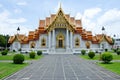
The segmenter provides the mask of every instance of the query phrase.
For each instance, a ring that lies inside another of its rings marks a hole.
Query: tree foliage
[[[112,38],[112,45],[116,44],[115,43],[115,40]]]
[[[108,64],[113,58],[113,55],[109,52],[104,52],[103,54],[102,52],[102,57],[101,57],[104,62],[104,63]]]
[[[8,41],[9,37],[9,35],[0,35],[0,47],[7,47],[5,46],[9,47]]]

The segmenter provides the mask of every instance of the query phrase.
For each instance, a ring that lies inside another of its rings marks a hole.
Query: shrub
[[[117,49],[113,49],[115,53],[116,51],[117,53]]]
[[[42,51],[37,51],[37,55],[42,55]]]
[[[14,49],[13,52],[16,52]]]
[[[25,51],[26,54],[29,52]]]
[[[5,50],[0,53],[3,55],[7,55],[8,51],[9,50]]]
[[[117,52],[117,55],[120,55],[120,50],[117,50],[116,54]]]
[[[95,53],[98,53],[98,50],[96,50]]]
[[[105,62],[103,63],[109,63],[113,58],[112,54],[109,52],[106,52],[102,53],[102,58],[101,56],[102,60],[103,61]]]
[[[21,47],[18,51],[22,51]]]
[[[119,48],[116,49],[119,50]]]
[[[109,51],[107,50],[109,49],[105,49],[105,52]]]
[[[30,58],[35,58],[35,51],[34,53],[33,51],[29,53]]]
[[[95,55],[95,53],[91,51],[88,53],[88,56],[92,59]]]
[[[15,54],[13,58],[13,63],[18,64],[22,64],[25,58],[24,57],[22,54]]]
[[[81,50],[81,54],[84,55],[86,54],[86,50]]]

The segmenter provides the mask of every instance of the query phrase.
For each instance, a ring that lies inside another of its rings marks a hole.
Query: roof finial
[[[62,8],[61,5],[61,1],[60,4],[60,8]]]

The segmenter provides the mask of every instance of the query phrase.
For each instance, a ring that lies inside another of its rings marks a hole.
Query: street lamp
[[[101,30],[102,30],[102,34],[105,34],[105,27],[103,26]]]
[[[8,37],[8,35],[6,35],[6,49],[7,49]]]
[[[17,31],[18,34],[20,30],[20,29],[18,26]]]
[[[102,58],[102,55],[101,55],[104,49],[104,44],[102,42],[101,46],[102,50],[100,50],[99,55],[99,59],[101,62]],[[105,33],[105,27],[103,25],[101,31],[102,29],[102,34],[104,37]]]
[[[103,25],[102,30],[103,32],[105,29]]]

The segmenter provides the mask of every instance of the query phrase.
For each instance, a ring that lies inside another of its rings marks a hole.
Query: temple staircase
[[[53,51],[49,53],[52,54],[73,54],[72,51],[69,50],[68,52],[66,49],[62,48],[57,48],[59,49],[55,49],[54,53]]]

